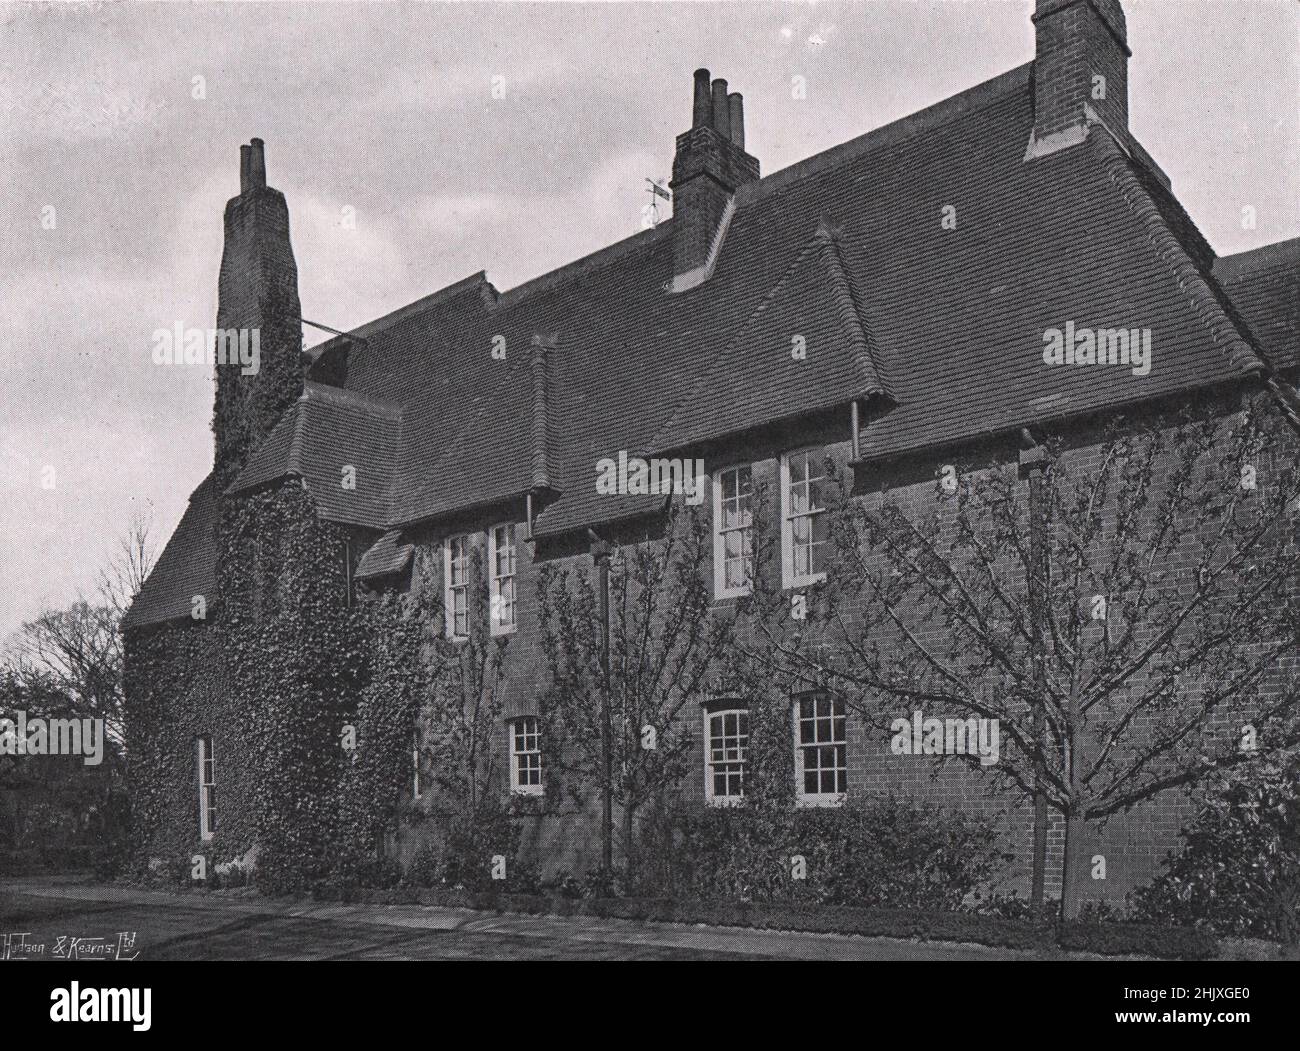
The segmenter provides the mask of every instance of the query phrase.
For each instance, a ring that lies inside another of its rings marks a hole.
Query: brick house
[[[763,178],[746,146],[742,97],[696,70],[691,125],[675,142],[672,219],[504,293],[480,272],[301,355],[301,317],[285,196],[268,186],[261,140],[241,148],[240,193],[226,205],[217,328],[260,330],[262,370],[246,377],[235,364],[218,366],[215,461],[126,620],[131,749],[154,758],[159,779],[143,840],[151,850],[198,849],[215,834],[218,792],[223,816],[251,802],[226,792],[222,770],[244,761],[230,655],[220,653],[205,613],[222,603],[219,527],[225,505],[280,486],[301,487],[338,540],[338,592],[403,590],[418,562],[442,581],[449,633],[458,633],[467,552],[477,546],[492,569],[493,630],[513,635],[501,742],[513,790],[529,792],[540,754],[535,687],[541,669],[533,583],[541,561],[590,564],[589,530],[607,537],[662,511],[661,499],[600,493],[597,463],[622,451],[703,457],[713,483],[715,516],[727,493],[766,480],[785,501],[821,456],[920,493],[932,491],[935,468],[976,445],[1014,458],[1022,427],[1075,427],[1084,450],[1097,420],[1182,395],[1231,399],[1264,390],[1294,419],[1300,347],[1300,239],[1219,259],[1174,197],[1168,178],[1127,129],[1127,36],[1120,0],[1037,0],[1034,60],[917,113]],[[1026,805],[989,799],[967,773],[932,778],[838,712],[832,713],[832,795],[898,790],[989,814],[1018,858],[1028,858],[1032,814]],[[1185,797],[1172,795],[1097,832],[1115,874],[1105,892],[1118,898],[1152,876],[1187,814]],[[1150,329],[1152,354],[1145,368],[1045,368],[1042,333],[1072,322]],[[550,870],[588,868],[598,852],[591,814],[526,819],[526,845]],[[697,799],[729,790],[706,775],[706,741],[739,732],[715,706],[690,711],[701,776],[687,781]],[[789,528],[787,587],[806,583],[814,532]],[[143,651],[174,654],[181,671],[164,689],[138,670]],[[404,828],[397,848],[408,858],[419,833]],[[714,574],[720,602],[731,588],[721,563]]]

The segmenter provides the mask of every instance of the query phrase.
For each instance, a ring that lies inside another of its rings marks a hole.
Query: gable
[[[216,597],[216,588],[218,497],[213,475],[209,474],[196,488],[180,521],[123,619],[123,630],[184,618],[192,618],[194,596],[201,595],[209,607]]]

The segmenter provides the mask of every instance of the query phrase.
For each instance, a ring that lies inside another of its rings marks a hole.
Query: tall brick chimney
[[[296,263],[291,246],[287,202],[281,192],[267,186],[263,141],[256,138],[240,148],[240,193],[226,204],[224,219],[224,244],[218,288],[216,394],[212,426],[215,437],[215,464],[221,488],[230,483],[253,449],[303,390],[301,322]],[[227,348],[237,344],[245,351],[244,361],[227,354],[222,362],[223,332],[235,334],[224,341]],[[256,347],[256,372],[246,364]]]
[[[1033,74],[1035,118],[1030,154],[1050,152],[1054,143],[1059,148],[1081,137],[1090,116],[1098,118],[1117,134],[1127,132],[1127,62],[1131,53],[1127,45],[1126,21],[1120,0],[1037,0],[1033,17],[1036,33],[1036,51]]]
[[[726,80],[711,80],[708,69],[697,69],[694,74],[693,127],[677,136],[672,179],[674,268],[671,289],[680,292],[706,281],[722,240],[730,213],[728,206],[733,193],[741,186],[759,178],[759,161],[744,149],[743,97],[738,93],[728,93]]]

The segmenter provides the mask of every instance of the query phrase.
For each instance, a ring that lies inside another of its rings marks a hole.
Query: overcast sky
[[[747,145],[768,174],[1032,59],[1031,0],[881,3],[454,4],[99,4],[83,6],[0,6],[0,154],[5,190],[0,201],[0,640],[47,605],[64,605],[86,589],[137,506],[151,513],[160,541],[169,535],[212,461],[210,373],[203,367],[159,368],[150,360],[156,328],[213,326],[224,202],[238,190],[238,146],[255,135],[265,139],[269,182],[288,196],[304,317],[340,328],[355,326],[483,268],[501,291],[638,230],[647,178],[669,177],[674,136],[690,124],[692,70],[704,64],[746,96]],[[1172,178],[1175,191],[1220,255],[1300,235],[1300,17],[1294,0],[1128,0],[1131,128]],[[790,97],[794,75],[806,77],[807,98]],[[1241,228],[1245,205],[1256,208],[1257,228]]]

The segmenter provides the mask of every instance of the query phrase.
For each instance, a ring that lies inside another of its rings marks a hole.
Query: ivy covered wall
[[[419,648],[402,602],[396,598],[365,605],[348,602],[344,564],[350,535],[317,517],[311,496],[292,479],[273,489],[224,505],[219,527],[218,596],[207,596],[207,618],[132,633],[128,640],[127,723],[133,805],[133,846],[137,866],[162,863],[183,876],[201,856],[209,870],[256,851],[259,876],[270,887],[296,888],[373,860],[378,846],[396,824],[395,797],[415,702]],[[205,734],[213,739],[217,792],[215,835],[207,842],[199,836],[196,740]]]

